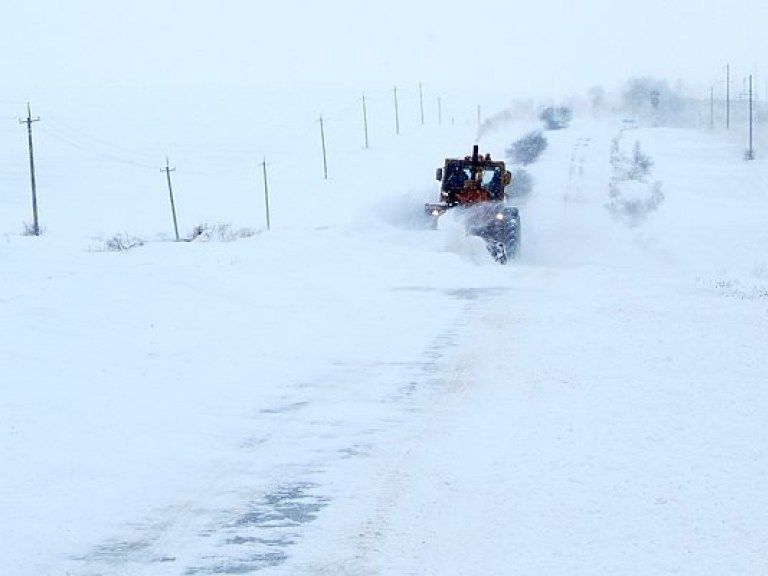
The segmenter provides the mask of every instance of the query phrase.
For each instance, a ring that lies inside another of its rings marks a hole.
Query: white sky
[[[421,2],[398,0],[377,3],[346,0],[261,2],[256,0],[178,1],[137,0],[119,3],[90,0],[27,0],[23,2],[4,2],[0,12],[0,73],[6,93],[0,98],[24,100],[42,89],[76,91],[82,86],[172,87],[209,86],[272,89],[336,87],[357,91],[422,81],[440,89],[497,91],[526,95],[561,94],[599,84],[611,86],[631,76],[648,75],[707,86],[724,75],[724,63],[731,62],[735,75],[753,72],[761,76],[768,67],[760,58],[768,49],[763,28],[768,20],[768,5],[760,0],[700,1],[541,0],[517,3],[509,0]]]

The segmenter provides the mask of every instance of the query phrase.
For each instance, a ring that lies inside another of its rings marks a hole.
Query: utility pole
[[[327,156],[325,139],[324,122],[322,115],[319,118],[320,130],[322,150],[323,159],[324,175],[324,179],[327,181],[328,177]]]
[[[170,173],[175,171],[175,168],[170,167],[169,159],[167,157],[166,162],[166,167],[160,170],[166,173],[172,214],[173,221],[176,241],[180,241],[180,238],[177,220],[175,205],[171,181]]]
[[[33,146],[32,131],[32,123],[40,121],[39,117],[31,118],[31,109],[29,103],[27,103],[28,114],[26,119],[20,119],[18,123],[27,125],[28,139],[30,174],[32,200],[33,216],[33,227],[32,231],[35,236],[40,236],[40,231],[36,187],[36,183]]]
[[[751,74],[749,77],[749,144],[748,159],[750,160],[754,159],[753,138],[753,77]]]
[[[726,129],[729,129],[730,125],[730,66],[731,65],[727,64],[726,69]]]
[[[420,116],[421,124],[423,127],[424,123],[424,115],[423,94],[423,88],[422,83],[419,83],[419,96],[420,112]]]
[[[395,119],[396,135],[400,134],[399,112],[398,101],[398,90],[396,85],[393,92],[394,94],[394,103]]]
[[[441,96],[437,98],[438,119],[438,125],[442,125],[442,103]]]
[[[477,107],[477,119],[478,129],[481,125],[481,107],[479,104]]]
[[[263,175],[265,202],[266,225],[268,232],[270,229],[270,217],[269,194],[268,188],[267,165],[268,167],[265,156],[261,164]]]
[[[365,149],[370,149],[369,143],[368,126],[367,113],[366,98],[364,93],[362,99],[363,124],[364,126]]]

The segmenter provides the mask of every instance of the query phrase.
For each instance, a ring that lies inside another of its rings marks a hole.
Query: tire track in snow
[[[244,439],[207,486],[202,486],[195,501],[170,503],[166,508],[155,510],[84,553],[71,556],[66,564],[68,576],[107,576],[115,574],[169,575],[244,574],[289,566],[293,551],[304,539],[308,528],[340,497],[327,485],[328,479],[351,462],[370,457],[381,442],[423,416],[427,397],[439,396],[456,383],[446,382],[443,366],[456,349],[459,336],[474,315],[478,304],[507,289],[499,288],[439,290],[405,286],[404,292],[427,291],[463,304],[453,327],[436,337],[418,358],[401,362],[339,363],[314,380],[299,382],[281,399],[255,413],[253,434]],[[345,399],[376,415],[374,421],[356,421],[354,414],[338,415],[331,406],[361,383],[382,383],[375,393],[358,394],[354,400]],[[306,441],[303,461],[296,462],[279,455],[282,445]],[[261,461],[261,453],[275,461],[265,466]],[[259,475],[266,475],[270,480],[259,482]],[[249,487],[249,479],[257,480]]]
[[[472,397],[481,381],[477,369],[485,354],[482,343],[476,348],[466,346],[466,334],[475,328],[479,316],[488,317],[488,311],[495,309],[494,302],[510,289],[491,289],[454,290],[455,297],[470,299],[461,317],[450,332],[448,341],[441,342],[429,352],[435,361],[429,363],[428,402],[418,406],[416,417],[386,454],[376,464],[375,482],[367,488],[373,500],[368,508],[370,513],[357,524],[335,527],[353,535],[353,550],[343,549],[334,553],[327,551],[321,560],[304,561],[291,574],[300,574],[330,576],[370,576],[393,573],[387,570],[391,559],[383,548],[394,533],[398,531],[398,512],[408,500],[409,491],[422,482],[439,482],[434,478],[416,478],[410,461],[414,456],[410,448],[415,445],[421,448],[426,439],[434,434],[437,424],[443,420],[445,410],[453,410],[462,398]],[[409,511],[414,522],[428,514],[430,502],[424,501],[420,507]],[[498,319],[490,317],[488,322],[499,323]],[[449,484],[440,484],[444,489],[450,491]]]
[[[590,137],[582,137],[577,140],[575,144],[569,160],[568,182],[564,196],[564,202],[584,202],[583,184],[585,171],[585,165],[588,154],[588,149],[592,140]]]

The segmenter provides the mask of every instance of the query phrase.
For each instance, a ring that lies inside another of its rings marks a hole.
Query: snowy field
[[[178,168],[178,203],[183,232],[204,221],[252,227],[254,235],[231,242],[172,242],[161,173],[154,167],[158,188],[114,201],[97,197],[87,179],[68,184],[63,160],[40,191],[45,234],[39,239],[18,235],[28,205],[24,195],[2,205],[0,331],[0,574],[11,576],[195,575],[200,574],[458,576],[495,574],[565,576],[622,574],[708,576],[765,574],[768,569],[768,229],[768,165],[759,146],[756,161],[744,162],[741,133],[643,124],[627,130],[621,116],[578,114],[569,129],[546,133],[548,148],[529,169],[534,191],[520,203],[524,241],[520,260],[504,267],[493,264],[484,249],[447,216],[437,232],[420,226],[421,205],[437,197],[434,171],[444,157],[468,154],[477,136],[471,121],[412,127],[397,137],[380,131],[371,150],[362,149],[357,123],[350,125],[323,181],[314,124],[298,143],[296,157],[280,156],[272,166],[273,230],[264,230],[257,167],[242,168],[218,193],[206,193]],[[613,141],[628,156],[637,141],[654,162],[646,186],[659,182],[663,198],[637,219],[605,208],[616,172]],[[506,148],[532,126],[530,117],[496,123],[480,137],[481,150],[502,158]],[[143,237],[145,245],[123,252],[103,251],[104,239],[120,232]],[[254,180],[237,188],[237,176]]]

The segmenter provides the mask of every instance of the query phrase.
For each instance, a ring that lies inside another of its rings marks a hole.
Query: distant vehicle
[[[479,155],[479,146],[475,145],[471,156],[460,158],[447,158],[443,167],[437,169],[436,178],[441,184],[439,202],[425,204],[425,212],[435,227],[440,216],[449,210],[456,208],[462,211],[467,233],[483,239],[490,254],[499,264],[506,264],[508,260],[517,257],[520,245],[520,218],[518,208],[505,205],[505,187],[511,183],[511,173],[506,170],[504,161],[493,161],[489,153],[483,156]]]
[[[573,117],[572,111],[569,107],[563,106],[551,106],[544,109],[539,118],[545,123],[547,130],[560,130],[568,127]]]
[[[633,129],[637,129],[638,125],[637,120],[633,118],[623,118],[622,121],[621,131]]]

